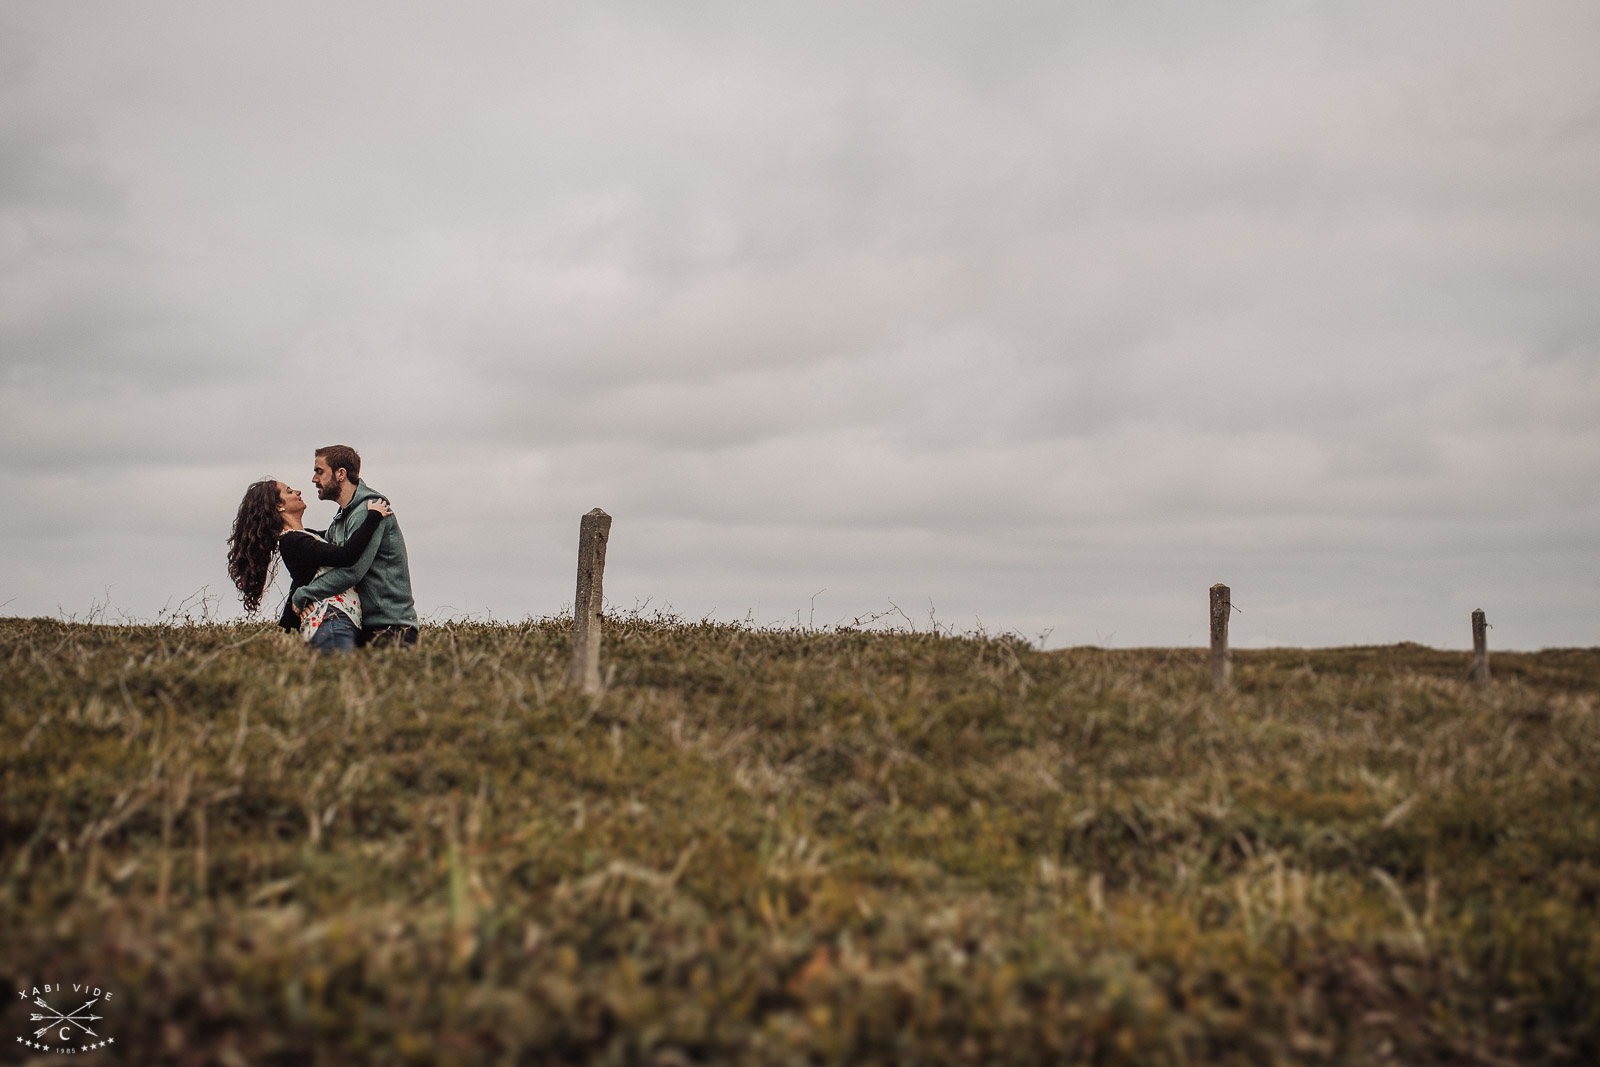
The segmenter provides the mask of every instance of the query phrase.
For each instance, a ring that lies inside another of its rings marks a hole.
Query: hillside
[[[0,619],[0,960],[14,992],[0,1049],[33,1054],[32,987],[90,983],[114,992],[95,1024],[107,1062],[200,1064],[499,1063],[1597,1063],[1600,1042],[1600,649],[1494,654],[1489,688],[1465,683],[1466,656],[1413,646],[1236,653],[1235,692],[1210,693],[1203,650],[1037,651],[1016,640],[900,633],[769,631],[659,619],[607,620],[608,689],[593,701],[563,687],[569,628],[560,620],[433,627],[420,647],[321,661],[265,625],[124,627]]]

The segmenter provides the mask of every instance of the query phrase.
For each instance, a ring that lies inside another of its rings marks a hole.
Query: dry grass
[[[608,622],[609,689],[592,702],[560,685],[568,654],[565,622],[434,627],[421,648],[320,661],[264,626],[96,626],[0,619],[1,931],[13,988],[86,976],[119,992],[106,1020],[124,1063],[504,1063],[1592,1063],[1600,1059],[1600,649],[1495,655],[1492,687],[1465,684],[1466,657],[1413,646],[1239,654],[1234,694],[1209,694],[1202,651],[1034,651],[1021,642],[900,633],[771,631],[638,618]],[[4,1017],[25,1034],[25,1005]]]

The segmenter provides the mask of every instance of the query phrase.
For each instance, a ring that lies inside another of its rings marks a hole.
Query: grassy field
[[[593,701],[563,687],[569,626],[563,621],[433,627],[420,648],[319,660],[266,625],[137,627],[0,619],[0,963],[12,985],[0,1057],[35,1054],[23,992],[43,983],[86,981],[115,991],[96,1026],[117,1040],[105,1062],[202,1064],[819,1063],[1600,1063],[1600,649],[1495,654],[1490,688],[1466,684],[1467,656],[1413,646],[1238,653],[1234,693],[1209,693],[1203,650],[1035,650],[1019,640],[900,633],[766,631],[638,618],[607,621],[608,689]]]

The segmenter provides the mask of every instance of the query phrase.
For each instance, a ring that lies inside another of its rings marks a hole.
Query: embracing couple
[[[228,569],[248,612],[257,612],[269,581],[274,557],[280,555],[291,577],[291,588],[279,624],[320,651],[332,653],[379,643],[415,645],[418,639],[418,621],[413,600],[404,539],[388,502],[359,479],[361,456],[350,446],[334,445],[316,450],[312,480],[321,499],[337,502],[339,509],[326,531],[307,530],[302,521],[307,506],[299,491],[271,478],[250,484],[240,505],[229,541]]]

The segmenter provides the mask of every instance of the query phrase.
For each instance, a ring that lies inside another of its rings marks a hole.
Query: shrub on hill
[[[137,627],[0,619],[0,927],[13,988],[84,978],[117,991],[102,1023],[127,1062],[221,1063],[1338,1063],[1595,1062],[1600,1056],[1600,649],[1496,655],[1490,688],[1466,685],[1464,656],[1414,647],[1238,652],[1234,693],[1209,693],[1203,650],[1036,651],[1020,640],[856,631],[774,631],[634,618],[607,621],[608,688],[593,701],[565,688],[567,623],[433,626],[420,647],[320,660],[264,625]],[[5,1017],[15,1034],[32,1033],[21,1001]]]

